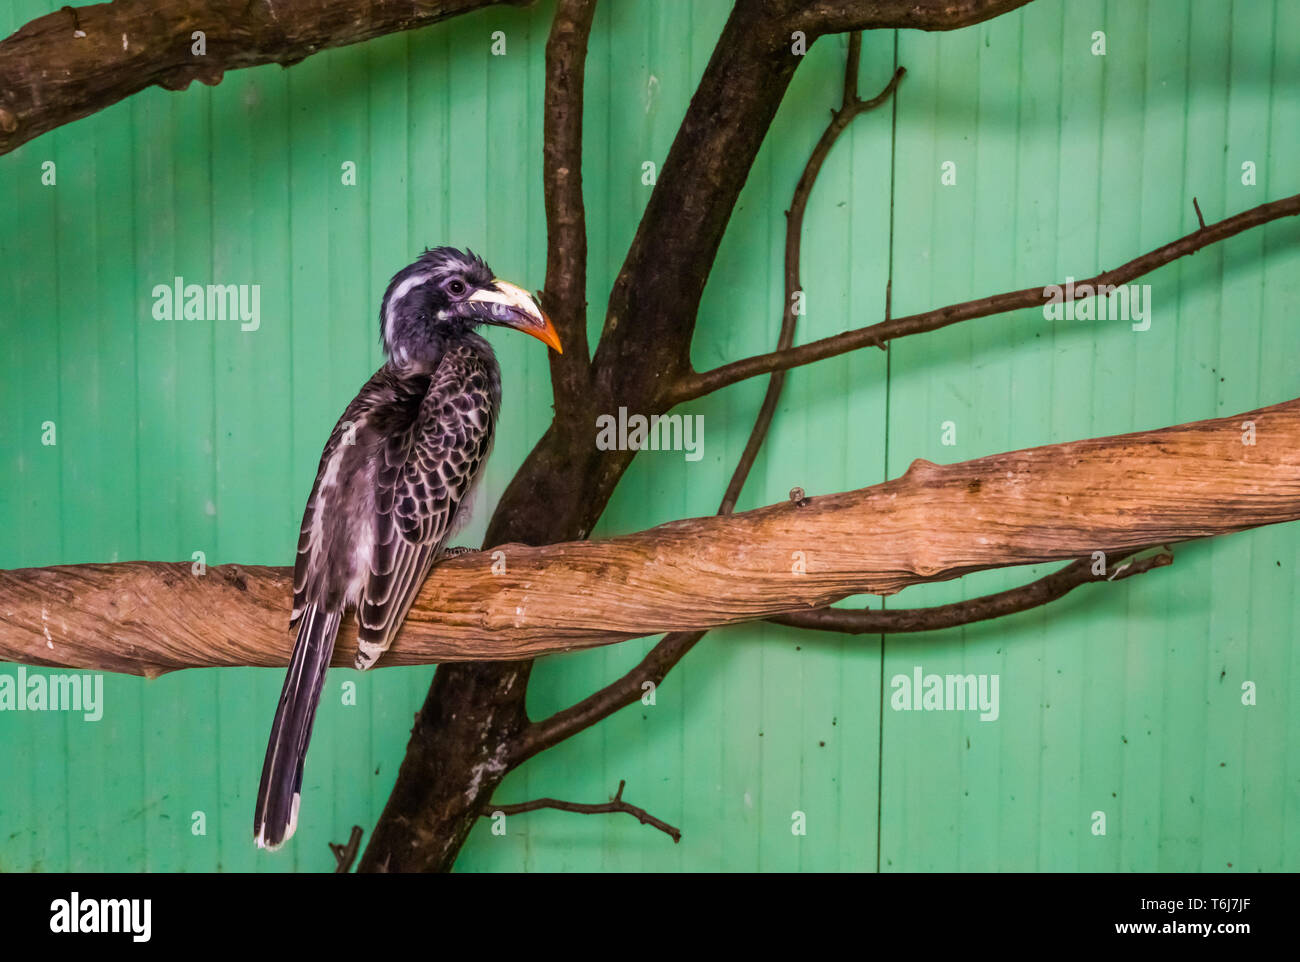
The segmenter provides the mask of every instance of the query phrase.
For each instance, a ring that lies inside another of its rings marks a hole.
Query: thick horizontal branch
[[[670,394],[674,405],[697,398],[748,378],[804,365],[868,346],[880,346],[899,337],[936,330],[963,321],[1045,305],[1049,284],[958,303],[918,314],[895,318],[821,339],[800,346],[746,358],[704,372],[690,374],[681,379]],[[1300,194],[1258,206],[1200,229],[1094,277],[1074,281],[1072,298],[1064,280],[1059,285],[1066,300],[1077,299],[1079,290],[1096,290],[1103,285],[1120,286],[1182,257],[1254,227],[1285,217],[1300,215]]]
[[[81,7],[66,7],[30,22],[0,43],[0,155],[50,130],[91,114],[151,86],[184,90],[194,79],[214,86],[228,70],[274,63],[290,66],[321,50],[365,41],[385,34],[424,26],[479,8],[524,0],[397,0],[257,0],[121,0]],[[196,53],[195,32],[203,33],[203,53]]]
[[[857,593],[892,593],[910,584],[951,579],[974,570],[1076,558],[1222,534],[1300,518],[1300,399],[1245,414],[1152,431],[1040,447],[944,466],[918,461],[899,479],[856,491],[779,504],[739,514],[679,521],[618,538],[532,547],[513,545],[448,559],[427,582],[396,644],[380,664],[515,659],[615,642],[636,636],[733,624],[828,604]],[[27,569],[0,573],[0,660],[153,674],[185,666],[284,665],[288,657],[289,569],[219,566],[196,576],[186,564],[136,562]],[[345,623],[335,664],[350,664],[354,646],[351,621]]]
[[[112,3],[65,7],[27,23],[0,44],[0,155],[40,135],[96,112],[153,85],[182,90],[194,80],[216,85],[228,70],[275,63],[288,66],[322,50],[366,41],[386,34],[421,27],[480,8],[501,4],[527,4],[528,0],[342,0],[118,0]],[[814,34],[866,27],[910,27],[946,30],[985,20],[1028,0],[936,0],[882,3],[847,2],[795,4],[793,24]],[[203,53],[196,53],[195,32],[203,32]]]

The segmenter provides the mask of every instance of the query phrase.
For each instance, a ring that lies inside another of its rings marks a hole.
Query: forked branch
[[[575,803],[547,797],[524,802],[505,805],[491,805],[482,813],[484,817],[521,814],[547,808],[579,814],[625,813],[637,818],[642,824],[649,825],[670,836],[676,844],[681,841],[681,830],[648,813],[645,809],[626,802],[622,797],[626,780],[620,780],[617,792],[608,803]]]
[[[1047,290],[1051,283],[1011,292],[983,297],[913,315],[891,319],[787,349],[738,360],[704,372],[688,374],[679,381],[671,394],[674,404],[695,399],[751,377],[801,366],[868,346],[878,345],[905,336],[935,330],[960,322],[1021,309],[1041,307],[1048,301]],[[1073,283],[1070,289],[1063,280],[1059,285],[1068,300],[1078,299],[1082,290],[1096,291],[1104,286],[1119,287],[1162,266],[1252,228],[1286,217],[1300,215],[1300,194],[1255,207],[1195,231],[1136,258],[1119,267]]]

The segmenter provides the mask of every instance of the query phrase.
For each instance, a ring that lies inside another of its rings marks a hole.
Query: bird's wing
[[[308,597],[308,586],[314,584],[318,589],[323,582],[320,566],[328,562],[328,553],[323,542],[323,518],[330,509],[329,500],[337,488],[342,448],[346,445],[355,445],[359,431],[365,427],[367,416],[383,383],[382,367],[367,383],[344,411],[324,446],[312,490],[305,507],[295,561],[293,607],[290,626],[296,625],[309,602],[324,599]]]
[[[470,353],[448,355],[435,373],[416,420],[409,430],[388,438],[381,448],[376,462],[376,514],[371,565],[358,607],[358,667],[368,667],[390,644],[451,531],[454,520],[490,450],[496,411],[486,370]]]

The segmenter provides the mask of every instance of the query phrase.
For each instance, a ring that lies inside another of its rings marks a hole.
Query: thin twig
[[[1091,561],[1082,559],[1044,578],[1016,588],[947,605],[917,609],[874,610],[820,609],[777,616],[767,620],[789,626],[854,634],[888,634],[937,630],[988,620],[1048,604],[1082,584],[1099,581],[1121,580],[1172,563],[1173,557],[1168,551],[1111,567],[1109,577],[1091,575]],[[515,744],[511,758],[512,766],[582,731],[642,697],[646,683],[658,686],[669,672],[704,635],[704,631],[670,633],[663,638],[632,671],[574,705],[527,727]]]
[[[1062,597],[1080,585],[1094,582],[1122,580],[1173,563],[1173,554],[1166,552],[1132,560],[1109,568],[1109,574],[1093,575],[1091,559],[1081,559],[1039,580],[1000,592],[946,605],[915,609],[849,609],[830,607],[775,616],[766,620],[780,625],[850,634],[886,634],[920,632],[944,629],[997,618],[1045,605]]]
[[[1206,229],[1206,223],[1199,205],[1198,199],[1194,195],[1193,200],[1193,205],[1199,224],[1201,230]]]
[[[1040,307],[1046,302],[1048,284],[1011,292],[988,296],[855,329],[795,347],[735,361],[711,370],[686,376],[676,386],[670,396],[674,404],[698,398],[745,379],[808,364],[870,345],[937,329],[960,322],[1012,311]],[[1075,282],[1071,299],[1076,299],[1080,290],[1122,285],[1173,261],[1242,232],[1280,218],[1300,215],[1300,194],[1255,207],[1201,229],[1144,254],[1115,269]],[[1058,285],[1068,297],[1069,290],[1064,283]]]
[[[363,829],[358,825],[353,825],[347,844],[341,844],[330,842],[328,845],[336,860],[336,866],[335,873],[344,874],[348,873],[360,849],[360,844],[363,834]]]
[[[850,37],[843,98],[840,110],[832,112],[832,118],[813,150],[797,183],[787,217],[784,271],[785,292],[782,323],[776,349],[783,352],[793,344],[798,317],[794,304],[795,295],[801,290],[800,269],[802,227],[812,189],[830,150],[855,118],[884,102],[894,91],[906,72],[901,66],[877,96],[865,101],[858,98],[857,79],[861,37],[856,31]],[[786,371],[776,371],[771,376],[763,402],[743,452],[724,495],[718,514],[731,513],[770,428],[784,386]]]
[[[596,724],[617,711],[640,700],[646,691],[645,685],[659,686],[666,675],[695,645],[707,632],[703,630],[667,633],[631,671],[576,703],[526,727],[511,744],[509,763],[512,767]]]
[[[670,836],[675,843],[680,842],[682,833],[679,829],[651,815],[642,808],[623,801],[622,796],[626,780],[620,780],[617,792],[609,802],[592,804],[570,802],[546,797],[516,804],[490,806],[482,813],[485,818],[498,814],[513,815],[549,808],[573,813],[586,814],[622,813],[633,815],[643,824],[652,826]]]

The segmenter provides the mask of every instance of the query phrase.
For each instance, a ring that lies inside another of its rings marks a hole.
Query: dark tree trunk
[[[689,370],[689,347],[700,296],[739,192],[801,57],[792,55],[784,33],[785,4],[756,0],[740,0],[733,10],[665,162],[612,295],[603,336],[594,361],[592,385],[584,397],[557,397],[557,418],[505,490],[485,537],[487,547],[512,541],[535,545],[587,537],[635,452],[595,449],[595,415],[624,407],[647,415],[664,411],[673,379]],[[448,871],[474,823],[509,768],[491,762],[527,721],[524,706],[531,662],[440,666],[416,725],[393,792],[360,863],[359,871]]]

